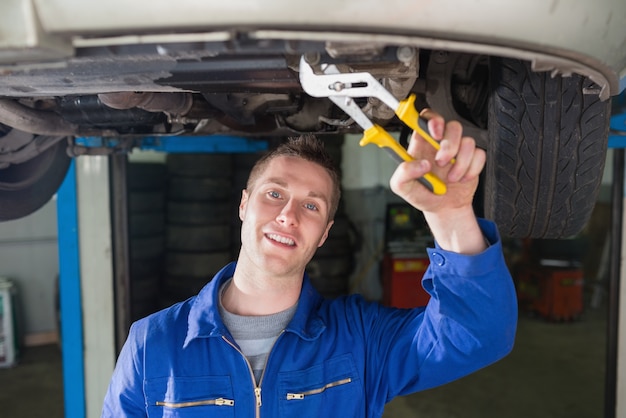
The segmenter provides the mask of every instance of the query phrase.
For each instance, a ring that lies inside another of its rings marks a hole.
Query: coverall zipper
[[[305,396],[316,395],[322,393],[326,390],[330,388],[350,383],[353,380],[350,378],[345,378],[325,385],[319,388],[297,393],[287,393],[286,398],[288,400],[301,400],[305,398]]]
[[[224,336],[222,336],[222,339],[242,355],[249,369],[252,382],[254,389],[256,407],[255,410],[255,417],[260,418],[260,408],[262,405],[261,391],[261,387],[269,359],[272,351],[278,340],[284,332],[282,329],[269,351],[267,361],[265,366],[262,372],[260,380],[257,386],[256,381],[252,367],[246,356],[243,353],[234,343]]]
[[[222,398],[215,399],[210,399],[198,401],[180,402],[167,402],[157,401],[155,406],[160,406],[172,408],[183,408],[199,406],[215,405],[216,406],[234,406],[234,400]]]

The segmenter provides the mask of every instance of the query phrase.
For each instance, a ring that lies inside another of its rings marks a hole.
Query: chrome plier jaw
[[[384,128],[372,122],[355,102],[353,98],[374,97],[379,99],[393,110],[400,120],[415,131],[434,147],[439,150],[439,143],[430,136],[426,122],[419,118],[419,114],[414,106],[415,96],[411,95],[406,99],[399,101],[370,74],[365,72],[353,73],[341,73],[334,64],[322,64],[323,74],[315,74],[312,67],[307,63],[302,55],[299,67],[299,75],[302,87],[306,93],[313,97],[327,97],[355,121],[364,131],[363,137],[360,142],[361,147],[373,143],[384,149],[398,162],[415,160]],[[445,194],[447,188],[444,182],[432,173],[427,173],[417,180],[435,194]]]

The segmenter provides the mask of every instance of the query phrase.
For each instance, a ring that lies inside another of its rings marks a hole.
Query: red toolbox
[[[432,236],[421,213],[407,203],[389,203],[387,207],[385,231],[385,250],[382,265],[383,294],[382,303],[386,305],[401,308],[411,308],[425,306],[428,302],[431,296],[422,288],[421,281],[429,264],[429,260],[426,253],[426,247],[434,245]]]
[[[524,269],[517,275],[517,290],[520,307],[537,312],[546,319],[559,321],[576,319],[582,314],[584,305],[583,299],[584,276],[581,268],[563,268],[539,266]]]
[[[383,304],[400,308],[410,308],[424,306],[428,303],[430,296],[422,287],[421,282],[423,276],[429,264],[429,258],[409,257],[399,257],[392,254],[386,254],[383,260]]]

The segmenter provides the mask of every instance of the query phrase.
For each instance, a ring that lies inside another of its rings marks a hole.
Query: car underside
[[[111,44],[85,42],[66,62],[6,68],[0,84],[0,192],[7,203],[0,211],[0,220],[15,219],[35,210],[48,200],[60,183],[71,156],[126,151],[139,146],[146,137],[228,134],[258,138],[314,133],[319,135],[357,133],[362,130],[328,99],[311,97],[304,92],[298,78],[298,62],[303,55],[317,72],[322,64],[334,64],[343,72],[371,72],[398,100],[415,93],[417,108],[431,107],[448,119],[461,120],[466,135],[473,136],[488,153],[488,165],[483,178],[485,216],[496,220],[504,235],[519,237],[565,237],[579,233],[590,215],[599,188],[605,156],[610,106],[605,87],[588,77],[556,70],[538,72],[536,62],[515,58],[437,48],[421,48],[409,43],[265,39],[256,39],[240,34],[221,41]],[[374,98],[356,99],[369,118],[391,131],[406,135],[406,129],[390,108]],[[115,138],[115,147],[87,148],[75,140],[81,137]]]

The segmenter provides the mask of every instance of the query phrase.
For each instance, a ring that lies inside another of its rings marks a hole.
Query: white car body
[[[132,149],[146,136],[208,135],[230,133],[245,135],[341,134],[360,130],[328,101],[306,96],[299,83],[298,64],[304,55],[312,66],[332,61],[342,72],[369,71],[399,100],[416,93],[418,107],[431,107],[449,119],[457,119],[489,154],[484,183],[485,216],[495,219],[505,235],[559,238],[578,233],[589,219],[599,188],[606,152],[612,98],[626,88],[626,2],[622,0],[429,1],[381,0],[323,0],[300,2],[281,0],[175,1],[4,0],[0,8],[0,198],[21,203],[0,208],[0,220],[14,219],[37,209],[55,192],[68,164],[64,143],[72,155],[107,151],[81,147],[74,139],[83,136],[117,138],[123,149]],[[400,129],[392,111],[377,101],[361,105],[369,117],[389,129]],[[44,182],[46,193],[34,201],[27,189]]]

